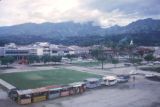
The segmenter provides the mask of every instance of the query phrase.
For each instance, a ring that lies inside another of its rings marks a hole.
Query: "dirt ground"
[[[8,98],[6,92],[4,91],[0,88],[0,107],[160,107],[160,82],[152,81],[147,79],[143,76],[141,76],[137,75],[135,80],[134,82],[131,78],[128,83],[122,83],[115,86],[110,87],[106,87],[90,90],[80,95],[72,96],[68,97],[60,98],[53,100],[46,101],[23,106],[19,105],[12,101]],[[128,73],[132,70],[135,70],[134,67],[123,68],[111,69],[112,73],[111,73],[107,70],[99,70],[92,68],[82,68],[70,66],[70,68],[74,69],[78,69],[84,72],[91,72],[101,74],[101,75],[105,74],[113,74]],[[142,72],[144,73],[149,73],[147,72]],[[142,71],[139,71],[137,72],[141,72]]]

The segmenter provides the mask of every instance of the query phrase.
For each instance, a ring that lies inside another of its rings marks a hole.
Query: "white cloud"
[[[129,7],[124,7],[128,4],[134,4],[138,1],[136,0],[132,0],[129,2],[126,0],[123,1],[119,0],[113,4],[109,4],[114,2],[111,0],[60,0],[4,0],[0,1],[0,26],[7,25],[11,25],[29,22],[41,23],[44,22],[58,22],[69,21],[80,22],[82,23],[88,21],[92,21],[105,27],[111,26],[117,24],[121,25],[125,25],[131,22],[140,18],[144,18],[146,16],[140,16],[140,15],[139,11],[133,12],[127,11],[126,13],[126,10],[133,10]],[[151,15],[154,17],[159,17],[159,14],[158,16],[153,14]],[[154,10],[150,10],[151,13]],[[141,0],[139,1],[143,1],[145,0]],[[149,5],[148,3],[147,6]],[[140,6],[139,7],[141,10]]]

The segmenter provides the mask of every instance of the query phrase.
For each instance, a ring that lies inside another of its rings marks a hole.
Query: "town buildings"
[[[89,52],[89,48],[76,46],[69,46],[59,45],[51,44],[47,42],[36,42],[36,43],[28,45],[23,46],[19,46],[13,43],[8,44],[3,47],[0,47],[0,56],[8,56],[21,57],[25,57],[31,55],[41,56],[45,55],[56,56],[65,56],[69,54],[72,55],[76,55],[81,56],[83,54],[88,54]]]
[[[0,57],[8,56],[12,56],[16,58],[17,60],[26,59],[28,55],[29,56],[32,55],[36,56],[40,56],[40,57],[45,55],[54,56],[61,56],[63,57],[67,55],[74,55],[78,57],[89,58],[91,58],[90,53],[91,51],[100,47],[99,45],[95,45],[87,47],[82,47],[74,45],[69,46],[59,45],[51,44],[47,42],[35,42],[37,43],[22,46],[20,45],[16,45],[15,43],[11,43],[7,44],[3,47],[0,47]],[[151,47],[139,46],[134,49],[133,53],[135,53],[142,57],[143,57],[148,54],[152,53],[156,58],[160,58],[160,47]],[[103,47],[104,53],[106,56],[111,57],[115,57],[120,59],[120,57],[126,58],[129,54],[128,51],[123,51],[125,54],[124,55],[119,53],[118,51],[111,48],[105,47]]]

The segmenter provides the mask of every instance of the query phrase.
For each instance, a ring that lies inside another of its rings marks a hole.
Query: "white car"
[[[128,74],[132,75],[136,75],[137,73],[134,71],[132,71]]]
[[[117,75],[117,81],[120,83],[128,82],[130,77],[130,75]]]
[[[146,78],[150,78],[156,76],[153,74],[146,74],[145,76]]]
[[[160,61],[157,61],[153,62],[153,64],[158,65],[160,64]]]
[[[103,76],[104,85],[111,86],[111,85],[115,85],[117,82],[117,78],[114,76],[105,76],[104,78]]]
[[[155,65],[152,63],[147,64],[150,66],[151,66]]]

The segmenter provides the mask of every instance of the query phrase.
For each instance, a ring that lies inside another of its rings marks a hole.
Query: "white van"
[[[111,86],[117,84],[117,78],[114,76],[106,76],[102,78],[103,80],[103,84],[109,86]]]

